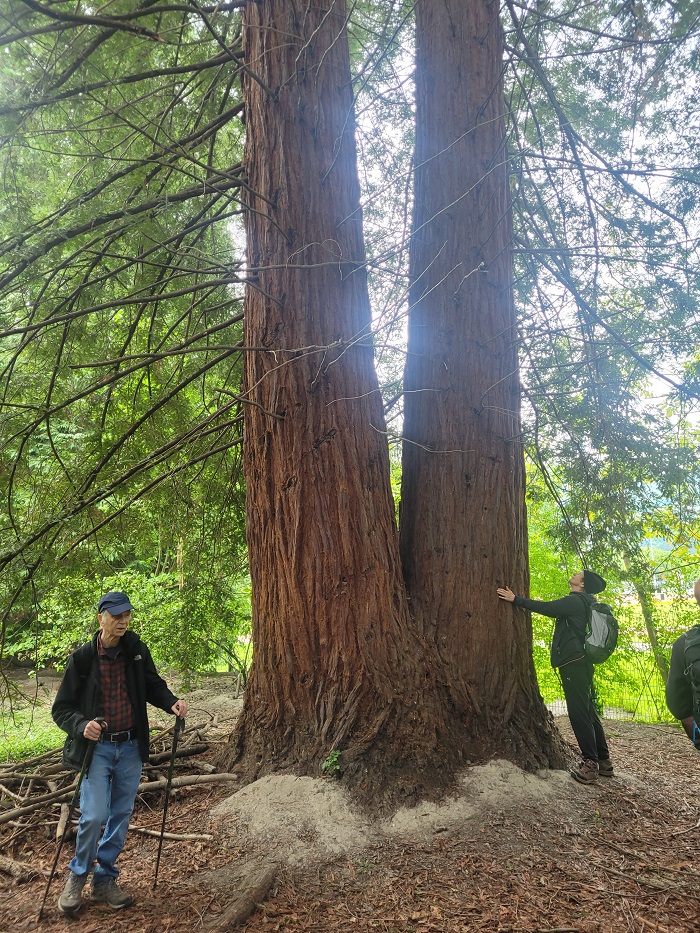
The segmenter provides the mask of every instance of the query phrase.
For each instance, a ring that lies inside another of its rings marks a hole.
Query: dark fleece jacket
[[[89,743],[83,734],[87,722],[103,715],[101,696],[96,632],[91,641],[78,648],[69,658],[63,678],[52,707],[52,716],[57,725],[68,734],[63,751],[64,766],[80,771]],[[149,743],[149,731],[146,702],[169,713],[177,699],[157,672],[148,648],[136,633],[127,630],[120,640],[120,647],[126,654],[126,677],[127,691],[133,707],[135,724],[142,762],[148,761]]]
[[[557,668],[585,657],[584,642],[588,618],[589,607],[595,600],[589,593],[573,593],[553,601],[538,601],[516,596],[515,605],[543,615],[556,618],[550,654],[550,660],[553,667]]]

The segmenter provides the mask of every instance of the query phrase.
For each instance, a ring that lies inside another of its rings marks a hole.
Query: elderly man
[[[696,625],[675,640],[672,646],[670,667],[666,687],[666,703],[671,713],[680,720],[687,734],[696,748],[700,750],[700,724],[696,723],[691,668],[700,668],[700,626]],[[700,578],[694,583],[694,594],[696,601],[700,606]]]
[[[590,784],[601,777],[612,777],[614,773],[605,734],[596,709],[593,693],[593,665],[585,655],[584,642],[590,607],[594,601],[593,596],[606,588],[606,581],[591,570],[582,570],[572,575],[568,582],[571,592],[562,598],[550,601],[537,601],[518,596],[507,587],[497,589],[498,597],[514,605],[556,619],[550,654],[551,665],[560,673],[570,723],[582,755],[582,762],[569,773],[580,783]]]
[[[136,634],[128,630],[133,608],[125,593],[111,591],[102,596],[98,605],[99,630],[90,641],[77,649],[70,657],[52,708],[53,720],[68,734],[63,751],[64,765],[75,770],[81,769],[90,745],[94,743],[91,761],[80,788],[80,816],[74,856],[69,865],[69,874],[57,906],[62,914],[76,914],[82,905],[82,891],[89,873],[94,870],[91,901],[105,903],[116,910],[128,907],[134,899],[117,884],[118,870],[115,863],[123,848],[144,762],[148,760],[149,732],[146,702],[182,718],[187,714],[187,703],[173,694],[157,671],[147,646]]]

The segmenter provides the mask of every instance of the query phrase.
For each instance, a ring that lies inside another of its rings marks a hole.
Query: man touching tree
[[[613,769],[606,738],[595,704],[593,693],[593,665],[585,654],[584,643],[590,605],[594,602],[593,596],[606,588],[606,580],[590,570],[583,570],[572,575],[568,582],[570,587],[569,595],[553,601],[540,601],[518,596],[508,587],[496,589],[499,598],[512,603],[516,607],[527,609],[556,619],[550,654],[551,665],[560,673],[570,722],[582,755],[582,762],[569,773],[580,783],[594,783],[599,776],[613,777]]]

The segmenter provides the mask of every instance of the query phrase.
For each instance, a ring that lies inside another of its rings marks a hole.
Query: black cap
[[[596,594],[602,592],[606,587],[606,581],[600,576],[594,572],[589,570],[584,570],[584,591],[591,594]]]
[[[125,593],[116,591],[109,591],[100,598],[98,606],[98,612],[108,611],[112,615],[117,615],[129,610],[133,611],[133,607]]]

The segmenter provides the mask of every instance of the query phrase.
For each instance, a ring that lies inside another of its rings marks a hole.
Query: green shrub
[[[67,577],[41,597],[36,616],[7,631],[4,653],[31,661],[36,668],[53,665],[62,670],[72,651],[98,631],[97,606],[100,596],[108,590],[125,591],[135,608],[131,628],[143,637],[152,652],[156,665],[166,671],[176,671],[183,677],[194,671],[211,671],[233,667],[244,675],[250,662],[248,644],[251,627],[250,586],[248,579],[186,583],[181,590],[177,574],[148,575],[134,570],[127,570],[113,576],[100,578]]]

